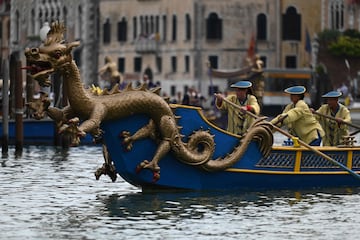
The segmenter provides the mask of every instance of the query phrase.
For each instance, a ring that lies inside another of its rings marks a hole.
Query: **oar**
[[[294,140],[295,138],[294,145],[296,140],[297,140],[299,144],[303,146],[317,154],[322,157],[334,164],[345,170],[353,176],[360,180],[360,175],[348,168],[346,166],[320,151],[314,148],[308,144],[294,136],[280,128],[270,122],[269,122],[275,130],[290,138]],[[249,111],[243,109],[239,106],[233,103],[219,95],[222,99],[224,101],[229,104],[235,108],[239,109],[240,111],[245,112],[252,117],[256,119],[259,118],[258,116]]]
[[[313,112],[313,113],[325,118],[327,118],[334,121],[337,121],[337,118],[324,114],[314,111]],[[347,125],[360,130],[360,126],[358,126],[348,122],[343,121],[340,123],[343,123]]]
[[[351,136],[353,136],[360,132],[360,128],[359,130],[357,130],[349,134]]]
[[[354,124],[342,121],[344,122],[341,123],[347,124],[347,125],[357,129],[357,130],[353,132],[350,134],[348,135],[351,136],[355,135],[360,132],[360,126],[358,126]],[[327,115],[314,111],[313,112],[313,113],[319,115],[319,116],[327,118],[334,121],[336,121],[338,120],[334,117]]]

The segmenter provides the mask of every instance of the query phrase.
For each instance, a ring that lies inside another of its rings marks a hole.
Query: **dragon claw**
[[[140,165],[142,168],[146,168],[146,167],[149,163],[149,161],[148,160],[144,160],[144,161],[140,163]]]
[[[118,136],[121,138],[123,138],[122,144],[124,147],[126,152],[127,151],[131,151],[133,146],[132,143],[130,132],[126,131],[124,131]]]
[[[136,169],[136,173],[138,173],[143,169],[145,168],[146,164],[150,163],[147,161],[149,160],[144,160],[144,161],[137,165]]]
[[[130,152],[132,148],[132,144],[130,143],[126,143],[128,142],[124,141],[121,143],[123,146],[125,151],[129,152],[129,150]]]
[[[79,130],[77,134],[78,137],[85,137],[86,136],[86,132]]]
[[[129,151],[127,152],[131,151],[132,147],[132,144],[130,144],[126,146],[126,151]]]
[[[153,178],[152,180],[153,182],[157,182],[160,178],[160,167],[155,163],[151,161],[150,163],[148,160],[143,160],[138,166],[137,164],[136,170],[135,168],[136,173],[141,173],[139,172],[143,169],[148,169],[152,170],[153,174]]]
[[[79,120],[78,118],[75,118],[68,120],[68,122],[63,124],[59,127],[58,132],[60,134],[64,134],[68,135],[72,139],[71,144],[71,146],[78,146],[80,143],[80,139],[81,137],[85,137],[86,134],[87,133],[81,130],[80,130],[78,126]]]
[[[98,168],[94,174],[96,178],[96,180],[99,180],[101,175],[107,175],[111,178],[112,182],[115,182],[117,178],[115,167],[112,164],[104,163],[102,167]]]
[[[160,168],[157,163],[156,163],[152,161],[149,162],[148,160],[145,160],[143,161],[139,164],[137,168],[146,169],[148,169],[159,172],[160,170]]]
[[[153,171],[153,177],[152,181],[153,183],[157,182],[160,178],[160,171]]]
[[[80,118],[77,117],[70,119],[67,121],[71,124],[78,124],[80,120],[78,119]]]
[[[68,124],[64,124],[58,129],[58,133],[61,134],[65,132],[69,127],[69,125]]]
[[[122,134],[121,132],[119,136],[123,138],[126,138],[132,136],[129,134],[131,133],[127,131],[123,131]]]
[[[43,119],[45,117],[49,107],[51,103],[50,99],[48,98],[48,94],[46,93],[41,93],[40,98],[38,99],[31,99],[33,100],[25,104],[32,112],[32,116],[37,120]]]

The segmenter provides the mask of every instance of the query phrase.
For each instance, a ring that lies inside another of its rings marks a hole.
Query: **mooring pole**
[[[21,66],[21,61],[17,60],[16,63],[14,70],[16,71],[14,75],[15,75],[15,107],[16,135],[15,150],[17,154],[21,154],[23,149],[23,116],[24,112],[23,107],[23,84]]]
[[[9,73],[8,60],[3,60],[2,65],[3,82],[2,95],[2,125],[3,129],[2,146],[2,156],[4,157],[8,155],[9,134]]]

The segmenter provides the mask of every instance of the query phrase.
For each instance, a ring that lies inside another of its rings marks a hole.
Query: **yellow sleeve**
[[[324,110],[325,106],[326,105],[321,105],[316,111],[317,113],[324,114],[323,112],[326,110]],[[321,116],[317,114],[313,114],[317,121],[320,121],[321,120]]]
[[[352,122],[350,112],[348,109],[348,108],[341,104],[340,106],[339,113],[339,118],[341,118],[344,122],[349,123],[351,123]],[[342,129],[346,129],[349,127],[345,124],[341,124],[338,126]]]
[[[273,119],[270,121],[273,125],[274,124],[279,121],[279,119],[284,117],[291,108],[292,106],[292,104],[288,104],[285,108],[282,113],[278,115]]]
[[[310,114],[310,110],[307,105],[304,101],[300,100],[296,105],[294,108],[292,108],[286,112],[288,116],[284,119],[284,123],[287,124],[288,124],[297,120],[302,117],[308,112],[306,112],[307,110]]]
[[[218,99],[216,99],[215,103],[216,107],[220,110],[228,110],[230,104],[227,103],[223,100],[221,105],[219,107],[218,103]],[[227,100],[234,103],[236,102],[236,95],[230,95],[226,97],[226,101]]]
[[[255,114],[258,115],[260,114],[260,107],[257,100],[255,96],[251,95],[249,95],[248,105],[250,105],[253,109]]]

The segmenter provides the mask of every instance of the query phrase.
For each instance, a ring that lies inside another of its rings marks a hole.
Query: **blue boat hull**
[[[50,119],[39,120],[31,119],[23,119],[23,145],[55,145],[57,135],[54,121]],[[16,123],[12,119],[9,123],[8,130],[9,130],[8,135],[9,141],[8,139],[10,145],[15,144],[16,140]],[[84,145],[93,144],[92,138],[88,133],[85,138],[80,143]],[[3,124],[1,121],[0,130],[0,140],[2,143],[3,137]]]
[[[120,134],[124,131],[128,131],[132,134],[148,123],[149,119],[146,115],[135,115],[128,118],[103,123],[104,138],[107,148],[118,174],[128,182],[145,190],[162,189],[181,189],[211,191],[233,190],[244,191],[279,189],[305,189],[323,187],[345,187],[360,186],[360,180],[321,157],[304,148],[286,147],[273,147],[269,156],[264,158],[259,149],[258,143],[254,141],[250,143],[245,153],[232,167],[221,171],[211,172],[183,163],[177,159],[171,151],[159,162],[160,169],[160,176],[159,180],[154,180],[152,171],[145,169],[136,171],[138,165],[144,160],[151,160],[158,146],[152,139],[144,139],[134,142],[132,151],[125,151]],[[214,137],[216,145],[212,160],[232,152],[239,142],[239,138],[220,129],[208,122],[201,114],[199,109],[195,108],[178,106],[174,115],[181,116],[178,125],[183,127],[180,133],[184,135],[183,141],[187,143],[187,137],[195,130],[201,129],[209,130]],[[329,155],[346,166],[351,162],[353,171],[360,172],[360,148],[318,148],[324,153]]]

